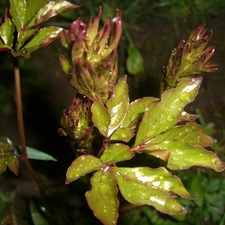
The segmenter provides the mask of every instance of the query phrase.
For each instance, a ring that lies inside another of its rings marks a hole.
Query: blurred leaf
[[[52,161],[58,161],[55,158],[48,154],[39,150],[29,147],[25,148],[27,149],[27,155],[29,159],[41,160]]]
[[[68,169],[66,175],[66,184],[67,184],[87,174],[88,173],[92,172],[101,168],[102,164],[101,160],[91,155],[82,155],[75,159],[71,165]]]
[[[135,142],[135,146],[140,145],[148,141],[159,134],[166,131],[173,126],[178,122],[184,107],[195,99],[196,96],[201,83],[202,78],[194,78],[188,79],[183,81],[179,83],[175,89],[170,89],[164,92],[161,97],[161,101],[150,104],[148,108],[147,108],[140,124],[138,130]]]
[[[11,219],[13,212],[14,211],[11,211],[8,213],[7,214],[3,219],[1,222],[1,225],[9,225],[10,220],[9,222],[10,218]]]
[[[138,99],[130,103],[129,107],[128,108],[127,113],[121,125],[123,127],[130,127],[134,125],[141,117],[144,113],[144,112],[149,105],[154,102],[158,101],[158,99],[153,97],[143,97],[145,98]]]
[[[118,144],[113,144],[109,146],[109,147],[105,149],[103,154],[102,155],[100,159],[105,163],[107,163],[109,165],[118,162],[130,159],[133,157],[133,153],[131,152],[129,147],[128,146],[123,144],[117,143]]]
[[[119,204],[117,198],[117,189],[115,180],[114,175],[107,171],[99,171],[95,173],[91,179],[91,181],[92,189],[85,194],[89,207],[92,209],[95,215],[103,224],[108,225],[115,225],[117,221],[118,217],[118,210]]]
[[[101,20],[104,24],[105,22],[108,18],[108,17],[112,17],[114,15],[114,11],[112,7],[110,5],[112,4],[108,5],[110,4],[106,2],[102,2],[102,9]]]
[[[92,119],[94,124],[98,129],[100,133],[104,136],[107,136],[107,130],[110,123],[110,118],[109,114],[107,110],[102,104],[97,101],[94,101],[92,105],[91,112],[92,110]]]
[[[196,199],[194,200],[198,207],[202,208],[203,207],[204,199],[204,187],[202,187],[202,183],[201,182],[202,176],[201,176],[198,174],[196,174],[194,178],[191,182],[190,191],[195,197],[196,195]]]
[[[108,110],[110,117],[110,123],[107,132],[107,136],[109,137],[120,125],[125,117],[129,102],[127,79],[125,75],[124,77],[120,78],[120,79],[116,85],[115,84],[114,89],[112,95],[112,96],[106,104],[108,108]]]
[[[143,71],[144,67],[144,61],[138,49],[136,48],[132,45],[131,44],[128,48],[128,57],[126,61],[127,71],[128,69],[129,74],[135,75]]]
[[[174,177],[170,174],[165,169],[161,168],[154,170],[149,168],[141,167],[135,168],[116,168],[114,169],[119,188],[123,196],[126,200],[132,204],[139,205],[148,205],[152,206],[157,210],[164,213],[171,215],[179,213],[183,213],[187,211],[169,194],[170,190],[180,194],[189,198],[191,198],[190,194],[186,190],[183,186],[178,178]]]
[[[34,224],[35,225],[51,225],[48,222],[41,213],[38,209],[34,202],[31,199],[29,202],[29,207],[32,220],[32,221]]]

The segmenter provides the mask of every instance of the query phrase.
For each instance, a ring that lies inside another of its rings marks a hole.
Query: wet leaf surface
[[[90,191],[88,191],[85,195],[89,206],[93,211],[96,217],[105,225],[115,225],[117,221],[118,215],[118,208],[119,204],[117,198],[117,191],[116,182],[113,174],[107,171],[106,172],[100,171],[99,171],[95,173],[91,179],[91,183],[92,187]]]
[[[91,155],[82,155],[75,159],[71,165],[68,169],[66,175],[66,184],[67,184],[87,174],[88,173],[98,170],[101,168],[102,164],[101,160]]]

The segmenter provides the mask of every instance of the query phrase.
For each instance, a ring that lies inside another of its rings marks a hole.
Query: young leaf
[[[163,142],[158,144],[149,144],[149,146],[146,146],[146,150],[144,150],[145,153],[150,154],[151,154],[151,150],[166,150],[170,153],[169,156],[168,163],[167,165],[169,169],[176,170],[187,169],[193,166],[204,168],[212,169],[218,172],[224,171],[225,167],[225,163],[224,163],[212,152],[208,151],[201,147],[197,145],[191,146],[184,142],[185,141],[177,140],[167,140]]]
[[[89,207],[92,209],[96,217],[105,225],[115,225],[117,221],[118,217],[118,208],[119,204],[117,198],[117,189],[116,185],[115,178],[112,173],[108,172],[99,171],[95,173],[91,179],[91,181],[92,189],[85,194]]]
[[[194,78],[188,79],[183,81],[179,83],[175,89],[170,89],[162,94],[160,102],[156,102],[151,104],[146,110],[139,127],[138,130],[135,142],[135,146],[141,145],[157,135],[167,130],[173,126],[178,122],[184,107],[195,99],[196,96],[201,83],[202,78]]]
[[[130,139],[134,136],[134,132],[132,128],[128,128],[123,127],[116,129],[114,133],[111,135],[110,139],[111,141],[115,140],[118,141],[122,141],[126,142],[130,141]]]
[[[66,175],[66,184],[67,184],[77,179],[82,176],[86,175],[88,173],[92,172],[101,168],[102,164],[101,160],[91,155],[82,155],[75,159],[71,165],[68,169]]]
[[[144,112],[149,105],[154,102],[158,101],[159,99],[152,97],[143,97],[145,98],[138,99],[130,103],[129,107],[128,108],[127,113],[123,121],[122,122],[121,126],[124,127],[130,127],[134,125],[141,117],[144,113]]]
[[[109,146],[109,147],[105,149],[103,154],[102,155],[100,159],[104,162],[108,164],[112,164],[118,162],[130,159],[133,157],[133,153],[131,152],[129,147],[128,146],[123,144],[117,143],[118,144],[113,144]]]
[[[67,74],[71,71],[72,67],[71,65],[65,57],[61,54],[59,56],[61,66],[65,73],[67,73]]]
[[[94,124],[98,129],[100,133],[104,136],[107,136],[107,130],[110,123],[110,117],[108,112],[104,106],[100,103],[98,101],[94,101],[91,108],[92,114],[92,119]]]
[[[115,86],[113,92],[112,96],[106,104],[108,108],[108,110],[110,117],[110,123],[107,132],[108,137],[119,127],[123,120],[126,114],[127,108],[129,103],[128,88],[127,84],[127,80],[126,76],[125,76],[121,78]]]
[[[121,193],[126,200],[132,204],[139,205],[148,205],[152,206],[161,212],[171,215],[187,212],[179,203],[179,202],[172,198],[167,189],[171,188],[187,196],[191,198],[190,194],[186,190],[182,185],[180,181],[174,177],[166,175],[165,178],[162,174],[162,180],[160,177],[162,170],[152,172],[152,170],[148,168],[139,168],[114,168],[116,178]],[[173,186],[173,185],[174,181],[180,188]],[[168,181],[171,186],[167,185],[167,179],[170,178]]]
[[[10,143],[0,142],[0,174],[4,172],[8,166],[9,169],[16,175],[18,175],[18,171],[19,163],[18,157],[15,155],[14,154],[12,146]]]

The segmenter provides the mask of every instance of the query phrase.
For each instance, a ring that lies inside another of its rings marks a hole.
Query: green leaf
[[[134,132],[132,128],[127,128],[121,127],[123,128],[119,128],[111,135],[110,140],[112,141],[114,140],[127,142],[131,140],[130,139],[134,136]]]
[[[180,140],[185,142],[191,146],[198,145],[205,147],[212,146],[215,142],[215,140],[213,139],[205,133],[203,127],[193,122],[190,122],[185,125],[181,125],[173,127],[172,128],[150,140],[149,141],[147,145],[154,143],[160,143],[165,141],[176,140]]]
[[[117,223],[118,215],[118,208],[119,204],[117,198],[117,189],[115,179],[112,173],[108,172],[99,171],[95,173],[91,179],[91,181],[92,189],[85,194],[89,206],[93,211],[95,216],[105,225],[114,225]]]
[[[18,35],[20,35],[21,31],[25,26],[26,19],[25,17],[26,9],[26,5],[27,1],[23,0],[9,0],[10,4],[10,13],[12,17],[12,19],[15,25],[18,32]]]
[[[167,165],[169,169],[176,170],[187,169],[193,166],[204,168],[212,169],[218,172],[224,171],[225,167],[225,163],[222,162],[213,152],[205,150],[205,149],[197,145],[193,146],[188,145],[188,144],[183,141],[177,140],[167,140],[163,142],[158,144],[149,144],[144,151],[145,153],[150,154],[151,154],[151,150],[165,150],[169,152],[169,156],[168,163]]]
[[[33,19],[30,23],[31,24],[35,24],[35,26],[36,26],[44,22],[50,18],[60,14],[67,11],[71,10],[78,7],[78,6],[71,3],[67,1],[61,0],[56,0],[54,1],[49,1],[48,4],[47,4],[38,11]]]
[[[184,107],[189,103],[193,101],[198,92],[201,82],[202,78],[194,78],[188,79],[183,81],[179,83],[175,89],[170,89],[162,94],[160,102],[156,102],[149,105],[149,106],[146,110],[139,127],[138,130],[135,142],[135,146],[141,145],[148,141],[152,138],[161,133],[164,132],[173,126],[178,122]]]
[[[27,149],[27,155],[29,159],[41,160],[50,161],[58,161],[55,158],[48,154],[39,150],[29,147],[25,148]]]
[[[159,172],[144,167],[136,168],[114,168],[115,174],[118,184],[121,193],[126,200],[132,204],[139,205],[148,205],[152,206],[159,211],[167,214],[172,215],[186,212],[186,210],[169,194],[170,190],[181,193],[186,196],[191,197],[190,195],[183,186],[178,178],[171,176],[164,168],[159,168]],[[173,185],[175,181],[176,185]],[[169,182],[167,186],[167,181]],[[178,185],[178,187],[175,186]]]
[[[77,179],[82,176],[86,175],[88,173],[92,172],[101,168],[102,164],[101,160],[91,155],[82,155],[75,159],[71,165],[68,169],[66,175],[66,184],[67,184]]]
[[[49,225],[49,223],[47,221],[38,209],[34,202],[31,199],[29,202],[29,207],[32,220],[33,224],[36,225]]]
[[[99,131],[103,136],[107,136],[107,130],[110,123],[110,118],[109,114],[107,110],[102,104],[97,101],[94,101],[91,108],[92,114],[92,120],[94,124],[98,129]]]
[[[50,26],[48,27],[47,27],[40,29],[36,35],[23,47],[28,50],[30,51],[28,52],[32,52],[38,49],[38,48],[47,46],[49,44],[57,38],[59,38],[58,37],[60,33],[63,29],[59,27]]]
[[[110,123],[107,132],[108,137],[119,127],[125,117],[129,102],[128,90],[127,81],[127,77],[125,76],[121,78],[120,79],[116,85],[115,84],[114,89],[112,95],[112,96],[106,104],[108,108],[108,110],[110,117]]]
[[[127,69],[130,74],[135,75],[143,71],[144,66],[144,62],[142,57],[138,49],[131,45],[128,48],[128,57],[126,61],[126,63]]]
[[[11,19],[7,19],[0,27],[0,36],[3,42],[3,44],[7,45],[9,47],[7,48],[12,48],[13,42],[13,37],[15,36],[13,36],[15,29],[15,27],[12,22]]]
[[[130,159],[133,157],[133,153],[131,152],[129,147],[126,145],[119,143],[118,143],[110,145],[108,148],[105,149],[103,154],[102,155],[100,159],[104,162],[110,165],[111,164],[122,161]]]
[[[14,156],[13,148],[11,142],[8,141],[8,143],[0,142],[0,174],[6,171],[7,165],[8,167],[15,175],[18,175],[19,161],[17,156],[15,154]]]
[[[144,112],[149,105],[154,102],[158,101],[158,99],[153,97],[143,97],[145,98],[138,99],[130,103],[129,107],[128,108],[126,116],[123,121],[121,125],[123,127],[130,127],[134,125],[141,117],[142,115],[143,117]]]
[[[32,37],[32,35],[34,35],[38,28],[34,29],[30,29],[25,31],[19,36],[17,40],[16,51],[18,51],[25,43],[28,39]]]
[[[61,66],[65,73],[67,74],[71,71],[72,67],[70,63],[68,61],[64,56],[60,54],[59,57]]]

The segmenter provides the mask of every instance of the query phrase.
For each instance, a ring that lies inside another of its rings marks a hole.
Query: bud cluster
[[[70,58],[68,61],[62,54],[60,57],[60,61],[63,69],[68,75],[69,82],[76,88],[79,93],[84,95],[93,100],[94,99],[104,103],[108,100],[110,92],[117,78],[117,47],[122,31],[121,14],[119,10],[117,10],[116,17],[112,19],[109,17],[102,28],[98,31],[102,10],[101,6],[98,15],[93,22],[91,17],[88,26],[79,19],[78,19],[71,24],[69,30],[65,30],[62,32],[61,39],[63,46],[69,49],[70,53]]]
[[[168,61],[164,72],[165,72],[163,79],[167,86],[167,88],[175,87],[178,82],[184,78],[192,77],[193,76],[205,72],[213,72],[217,71],[218,64],[212,63],[210,60],[213,55],[215,51],[215,47],[211,46],[206,49],[205,48],[209,41],[212,36],[212,31],[206,35],[207,30],[204,25],[200,25],[198,28],[191,32],[190,36],[180,42],[176,49],[173,50],[171,55]]]

